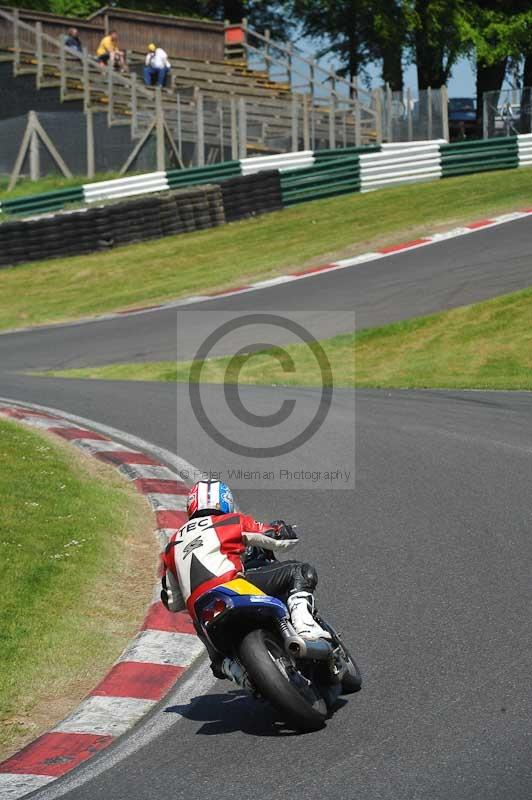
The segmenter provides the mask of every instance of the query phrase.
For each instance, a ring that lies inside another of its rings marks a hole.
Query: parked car
[[[476,98],[458,97],[460,98],[450,98],[448,104],[449,131],[451,139],[461,139],[473,137],[477,136],[477,123]]]

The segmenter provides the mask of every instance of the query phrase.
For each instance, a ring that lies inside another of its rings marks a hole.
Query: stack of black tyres
[[[126,244],[210,228],[231,221],[282,208],[280,183],[278,171],[273,171],[229,179],[219,184],[190,187],[160,195],[151,195],[116,203],[53,214],[41,218],[19,221],[9,221],[0,225],[0,267],[61,256],[76,256]]]
[[[280,176],[278,170],[271,170],[245,176],[240,176],[228,179],[220,183],[226,220],[230,222],[281,209],[283,208],[281,190]]]
[[[197,230],[201,230],[223,224],[226,222],[224,211],[222,193],[218,185],[204,185],[188,189],[182,190],[172,193],[175,201],[179,232],[185,232]]]

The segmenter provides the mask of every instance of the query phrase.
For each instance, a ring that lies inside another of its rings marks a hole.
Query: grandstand
[[[19,77],[34,76],[37,92],[55,93],[55,102],[66,103],[90,116],[104,112],[108,128],[123,126],[129,128],[131,148],[139,149],[151,130],[158,132],[157,167],[164,169],[165,154],[162,139],[172,140],[175,158],[180,165],[203,164],[256,154],[357,145],[382,140],[382,103],[379,90],[369,93],[297,53],[290,44],[272,42],[267,31],[262,35],[250,29],[245,20],[239,25],[172,17],[105,7],[84,21],[39,12],[0,7],[0,63],[0,67],[12,69],[11,86],[15,88]],[[141,78],[146,43],[155,39],[166,49],[172,63],[171,84],[161,91],[145,86]],[[123,75],[110,69],[102,70],[93,55],[100,37],[113,27],[119,31],[121,46],[126,49],[129,72]],[[69,26],[78,27],[84,48],[82,55],[75,55],[64,46],[64,33]]]

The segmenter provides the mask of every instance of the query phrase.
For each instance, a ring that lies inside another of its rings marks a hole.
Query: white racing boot
[[[327,639],[331,639],[331,635],[318,624],[311,613],[314,599],[312,594],[308,592],[298,592],[288,597],[287,606],[290,613],[291,621],[296,633],[304,639],[312,640],[316,640],[320,638]]]
[[[247,691],[253,691],[253,688],[250,683],[247,674],[238,662],[226,656],[223,661],[221,667],[222,671],[228,679],[234,682],[241,688]]]

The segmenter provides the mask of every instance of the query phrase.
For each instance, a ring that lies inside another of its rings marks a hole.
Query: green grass
[[[142,501],[115,472],[74,452],[72,446],[59,443],[10,422],[0,421],[0,495],[2,504],[0,534],[0,754],[4,755],[13,747],[60,719],[98,680],[139,626],[150,587],[129,598],[119,582],[125,579],[127,548],[135,548],[140,522],[146,539],[151,519]],[[152,585],[153,558],[140,567],[137,580]],[[105,483],[101,480],[104,469],[107,476]]]
[[[95,182],[105,180],[109,180],[120,177],[118,173],[114,172],[96,174],[92,180],[84,176],[75,176],[71,178],[55,175],[46,176],[37,181],[32,181],[28,178],[24,178],[18,181],[14,188],[8,192],[9,178],[0,178],[0,201],[4,201],[36,194],[49,192],[59,189],[70,188],[83,185],[90,182]]]
[[[355,194],[299,205],[279,212],[213,229],[115,249],[111,251],[0,270],[0,328],[5,329],[78,318],[232,286],[355,253],[396,241],[494,213],[522,207],[532,202],[531,169],[522,169],[449,179],[427,184],[403,187],[364,194]]]
[[[335,386],[395,388],[451,388],[532,390],[532,288],[481,303],[382,327],[338,336],[321,343],[331,365],[332,381]],[[293,360],[294,372],[284,372],[273,350],[237,358],[223,357],[203,362],[200,378],[206,382],[236,382],[251,384],[316,386],[322,384],[317,358],[305,345],[289,345],[284,348]],[[191,363],[156,362],[145,364],[126,364],[46,373],[66,377],[135,380],[188,381],[191,375]]]

